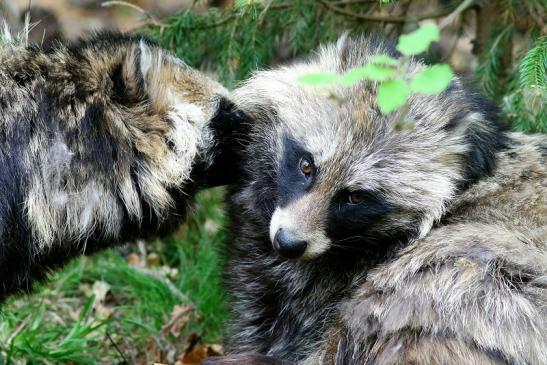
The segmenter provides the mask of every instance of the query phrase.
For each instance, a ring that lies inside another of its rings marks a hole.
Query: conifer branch
[[[433,19],[448,16],[452,11],[443,9],[443,10],[432,12],[424,15],[398,16],[377,16],[359,13],[357,13],[343,9],[326,0],[320,0],[320,3],[324,5],[328,9],[334,12],[345,16],[367,21],[385,23],[404,23],[410,20],[420,21],[427,19]]]

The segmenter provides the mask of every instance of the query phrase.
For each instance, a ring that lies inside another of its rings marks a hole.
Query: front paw
[[[211,357],[205,360],[202,365],[294,365],[294,363],[281,360],[272,357],[259,354],[248,353],[246,354],[240,354],[217,357]]]

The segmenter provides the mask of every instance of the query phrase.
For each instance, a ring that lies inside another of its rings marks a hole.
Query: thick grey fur
[[[233,192],[231,205],[233,253],[228,270],[235,318],[231,349],[244,355],[209,360],[211,364],[355,364],[547,364],[547,174],[545,161],[547,136],[506,132],[494,109],[477,94],[466,89],[456,76],[448,90],[435,96],[413,95],[409,101],[408,115],[415,123],[414,128],[400,131],[392,127],[402,111],[384,117],[375,105],[376,85],[367,81],[350,88],[335,88],[334,93],[320,93],[296,81],[299,75],[316,72],[343,72],[352,67],[364,65],[374,53],[395,53],[383,42],[367,38],[344,39],[321,50],[306,62],[256,74],[233,93],[237,104],[255,120],[251,142],[245,155],[245,182]],[[349,246],[328,236],[328,207],[339,190],[349,187],[375,190],[393,210],[371,227],[363,227],[366,235]],[[286,136],[299,143],[313,155],[318,171],[315,184],[299,198],[279,206],[278,174]],[[273,224],[292,224],[308,242],[307,252],[298,260],[281,259],[272,247],[270,229]],[[424,66],[415,60],[408,69],[414,74]],[[273,217],[285,217],[275,223]]]

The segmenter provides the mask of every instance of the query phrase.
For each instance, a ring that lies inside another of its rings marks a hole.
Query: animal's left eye
[[[365,200],[366,196],[366,193],[363,191],[354,191],[348,193],[348,203],[353,204],[358,204]]]
[[[299,167],[301,171],[304,175],[309,176],[313,171],[313,166],[311,162],[307,159],[306,158],[302,158],[299,163]]]

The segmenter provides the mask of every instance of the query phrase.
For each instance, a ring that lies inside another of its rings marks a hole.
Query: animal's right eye
[[[302,173],[307,176],[311,175],[313,171],[313,166],[311,162],[307,159],[306,158],[302,158],[299,163],[299,167]]]

